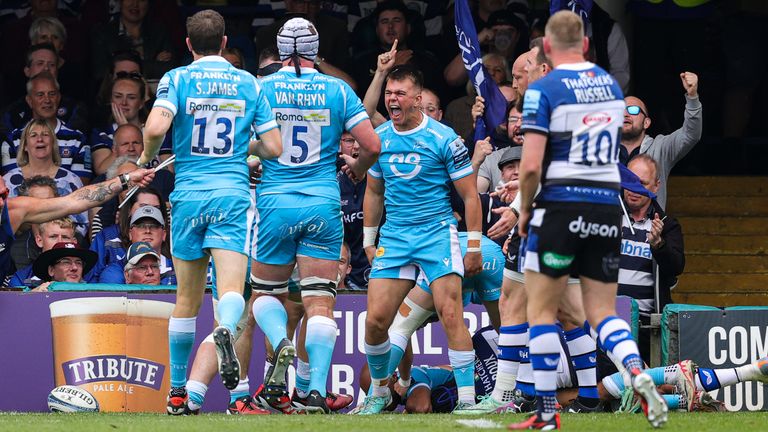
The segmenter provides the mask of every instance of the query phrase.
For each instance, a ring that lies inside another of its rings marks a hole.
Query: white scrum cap
[[[281,60],[289,59],[295,53],[308,60],[314,61],[318,53],[319,43],[319,35],[314,25],[309,21],[303,18],[292,18],[283,25],[278,32],[277,37],[277,44]]]

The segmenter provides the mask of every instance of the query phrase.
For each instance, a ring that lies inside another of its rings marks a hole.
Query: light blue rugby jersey
[[[560,65],[544,77],[530,84],[524,96],[522,131],[549,134],[543,169],[542,191],[538,198],[545,201],[563,201],[617,204],[620,178],[617,164],[625,105],[621,89],[613,77],[601,68],[589,62]]]
[[[173,152],[176,156],[175,167],[175,190],[207,190],[238,189],[249,191],[248,168],[246,162],[249,142],[254,132],[263,133],[278,126],[258,81],[248,72],[235,68],[221,56],[206,56],[184,67],[174,69],[165,74],[158,85],[155,107],[166,108],[174,114],[173,129]]]
[[[263,161],[263,173],[261,182],[257,187],[257,195],[295,193],[321,197],[339,202],[340,194],[336,174],[336,163],[341,135],[346,130],[350,130],[368,117],[360,100],[351,88],[342,80],[322,74],[310,68],[302,68],[300,77],[296,77],[295,68],[290,66],[266,77],[260,81],[281,131],[284,152],[276,159]]]
[[[393,223],[397,225],[417,225],[452,218],[452,210],[450,205],[448,182],[458,180],[473,173],[468,151],[459,137],[452,129],[423,114],[423,121],[415,128],[406,132],[398,132],[390,120],[375,129],[381,140],[381,153],[378,160],[369,170],[369,175],[383,181],[385,189],[384,195],[387,214],[387,223]]]

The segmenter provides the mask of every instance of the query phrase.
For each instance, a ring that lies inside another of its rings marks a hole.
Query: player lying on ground
[[[725,410],[723,403],[713,398],[709,392],[741,382],[750,381],[768,382],[768,356],[752,363],[735,368],[714,369],[698,367],[690,360],[663,367],[648,369],[647,372],[661,392],[668,407],[672,410],[718,412]],[[409,347],[398,369],[409,372],[410,384],[403,380],[401,375],[395,373],[390,380],[390,390],[401,398],[389,407],[392,411],[400,404],[404,405],[407,413],[448,413],[454,410],[457,400],[456,386],[450,366],[423,366],[409,367],[413,357]],[[475,388],[479,401],[490,396],[497,367],[496,351],[499,334],[491,327],[487,326],[477,331],[473,337],[473,344],[477,357],[475,363],[476,369]],[[624,412],[639,412],[640,406],[628,381],[628,376],[618,372],[604,378],[597,386],[603,411],[618,410]],[[574,380],[575,374],[567,357],[563,356],[558,368],[558,402],[564,410],[577,399],[578,388]],[[535,410],[535,400],[518,406],[511,405],[496,413],[517,412],[529,412]],[[364,366],[360,380],[362,389],[366,391],[370,381],[368,370]],[[566,352],[561,343],[561,355]]]

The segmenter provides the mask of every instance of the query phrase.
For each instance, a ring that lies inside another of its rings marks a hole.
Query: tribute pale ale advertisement
[[[50,304],[52,326],[55,386],[67,384],[81,387],[93,394],[99,402],[102,411],[113,412],[164,412],[167,393],[169,389],[167,327],[173,304],[154,300],[129,299],[125,297],[93,297],[62,300]]]

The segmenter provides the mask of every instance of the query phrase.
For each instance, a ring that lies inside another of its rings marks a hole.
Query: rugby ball
[[[78,387],[69,385],[63,385],[53,389],[48,396],[47,403],[51,412],[63,412],[67,413],[82,412],[99,412],[99,404],[95,397],[87,391]]]

